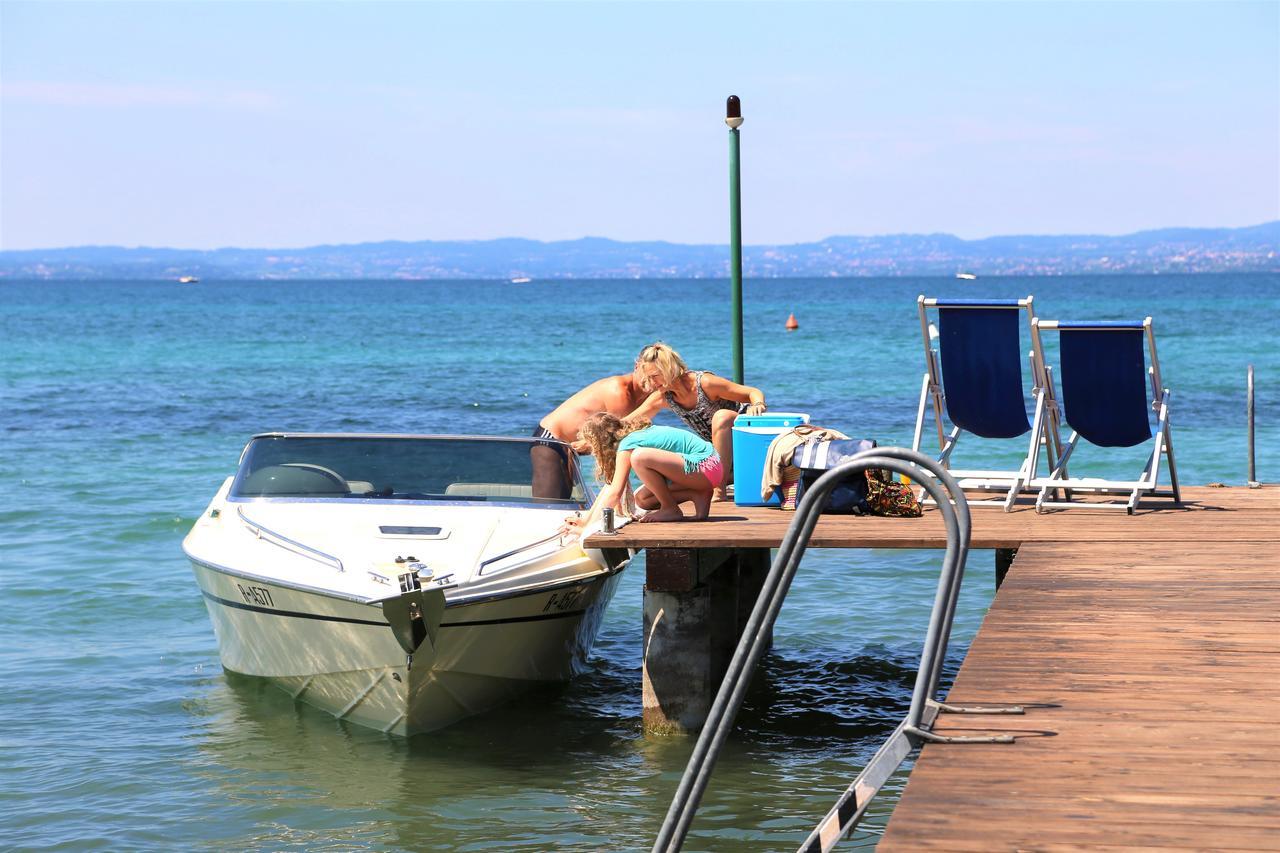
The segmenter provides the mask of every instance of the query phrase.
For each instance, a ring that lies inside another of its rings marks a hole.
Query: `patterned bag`
[[[922,506],[913,489],[906,483],[895,481],[887,471],[871,468],[867,473],[868,488],[867,501],[870,514],[894,517],[920,517],[922,513]]]
[[[801,473],[800,469],[788,464],[782,468],[782,484],[775,489],[780,493],[781,509],[787,511],[794,511],[797,506],[799,493]]]
[[[821,512],[877,515],[889,517],[921,517],[922,505],[909,485],[894,480],[890,472],[880,469],[867,469],[865,482],[845,482],[835,488]],[[860,452],[876,447],[875,440],[812,440],[797,448],[792,458],[792,466],[785,468],[781,490],[783,510],[794,510],[803,492],[828,470]]]

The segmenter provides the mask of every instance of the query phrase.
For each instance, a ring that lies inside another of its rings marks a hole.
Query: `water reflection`
[[[235,813],[226,836],[213,832],[201,840],[206,847],[257,849],[375,848],[380,849],[642,850],[650,846],[692,747],[693,739],[644,737],[640,729],[637,672],[595,672],[568,686],[536,691],[513,705],[423,737],[396,738],[343,722],[298,702],[265,681],[231,675],[213,680],[197,714],[201,719],[196,771],[220,807]],[[910,649],[869,648],[855,659],[776,653],[767,656],[721,758],[688,844],[691,850],[779,849],[797,845],[904,714],[915,669]],[[893,802],[888,797],[855,841],[872,845]]]

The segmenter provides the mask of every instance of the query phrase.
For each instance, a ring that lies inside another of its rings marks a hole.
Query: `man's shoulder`
[[[620,393],[625,393],[624,383],[627,376],[608,376],[593,381],[575,392],[566,402],[575,402],[586,399],[596,399],[604,395],[614,395]]]
[[[623,414],[629,414],[633,402],[632,398],[639,394],[642,401],[648,395],[632,382],[630,374],[624,374],[604,378],[596,383],[598,391],[608,396],[615,404],[627,409]]]
[[[594,381],[582,390],[602,390],[625,389],[630,375],[619,375],[607,376]]]

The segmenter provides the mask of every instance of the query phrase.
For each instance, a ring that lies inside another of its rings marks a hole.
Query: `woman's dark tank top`
[[[741,403],[727,399],[715,401],[709,399],[702,386],[702,375],[708,371],[693,371],[696,393],[696,401],[693,408],[686,409],[676,401],[674,393],[669,391],[664,393],[664,397],[671,410],[694,432],[705,440],[711,440],[711,425],[713,416],[717,411],[728,409],[741,412]]]

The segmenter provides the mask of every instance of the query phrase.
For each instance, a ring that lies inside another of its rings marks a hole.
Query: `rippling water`
[[[155,283],[0,283],[0,722],[0,846],[7,848],[114,849],[641,849],[650,844],[692,744],[688,738],[645,738],[640,727],[641,561],[625,574],[584,677],[438,733],[406,741],[335,721],[256,680],[224,675],[204,608],[179,543],[253,433],[271,430],[526,433],[546,411],[590,378],[626,370],[641,345],[662,337],[697,367],[730,373],[724,282],[504,282]],[[767,390],[771,408],[809,411],[816,421],[888,443],[909,443],[922,365],[915,295],[1035,297],[1045,318],[1134,319],[1154,315],[1166,384],[1174,389],[1175,442],[1184,483],[1245,479],[1245,366],[1258,366],[1258,477],[1277,479],[1275,317],[1280,306],[1280,276],[1233,276],[842,280],[749,281],[746,296],[747,379]],[[695,825],[689,849],[776,849],[794,847],[904,714],[941,557],[938,552],[818,551],[806,560]],[[953,673],[993,594],[993,554],[972,553],[947,674]],[[905,779],[901,771],[854,843],[873,844]],[[999,447],[978,446],[976,455],[1003,462]],[[789,335],[781,326],[792,311],[802,327]]]

